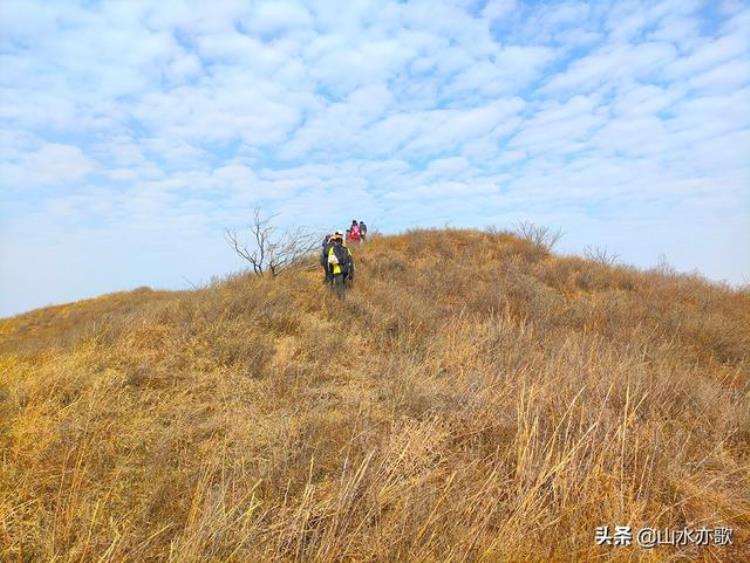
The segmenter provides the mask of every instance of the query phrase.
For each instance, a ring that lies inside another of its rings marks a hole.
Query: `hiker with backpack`
[[[338,297],[343,298],[346,286],[351,284],[353,280],[355,268],[354,263],[350,249],[345,246],[342,233],[337,231],[333,236],[331,240],[332,244],[327,251],[327,263],[330,275],[332,279],[332,285]]]
[[[327,234],[324,238],[322,244],[322,248],[320,258],[320,264],[324,271],[324,284],[332,284],[333,280],[328,264],[328,251],[333,244],[332,239],[334,235],[332,234]]]
[[[353,245],[358,245],[361,239],[360,227],[357,221],[353,220],[351,225],[348,231],[348,239]]]
[[[367,226],[364,221],[360,220],[359,225],[359,232],[361,240],[362,243],[366,242],[367,230]]]

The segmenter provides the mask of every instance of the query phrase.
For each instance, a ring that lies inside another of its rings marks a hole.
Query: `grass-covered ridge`
[[[734,546],[685,547],[681,554],[696,559],[742,560],[750,539],[750,293],[663,271],[646,272],[547,253],[544,248],[504,233],[440,230],[377,238],[357,252],[357,284],[342,304],[323,290],[319,271],[301,271],[270,280],[240,275],[206,289],[176,293],[142,290],[36,311],[0,322],[0,559],[215,560],[515,560],[582,559],[601,556],[662,558],[675,550],[599,547],[594,544],[595,527],[605,524],[678,528],[724,525],[735,529]]]

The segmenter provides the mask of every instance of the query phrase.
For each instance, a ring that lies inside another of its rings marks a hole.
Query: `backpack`
[[[360,230],[358,225],[353,225],[351,228],[351,236],[352,240],[358,240],[360,237]]]
[[[347,248],[343,246],[334,246],[333,249],[334,254],[338,262],[338,265],[341,270],[341,274],[347,274],[349,271],[351,263],[351,257]]]

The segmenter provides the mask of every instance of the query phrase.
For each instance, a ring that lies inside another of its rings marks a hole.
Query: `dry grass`
[[[357,252],[360,267],[357,285],[342,304],[323,292],[318,272],[294,273],[275,281],[238,276],[205,289],[180,293],[134,292],[38,311],[0,322],[0,559],[6,560],[384,560],[505,560],[658,559],[741,560],[749,557],[750,523],[750,294],[664,271],[642,272],[597,261],[553,256],[544,248],[506,233],[417,231],[396,237],[379,237]],[[643,549],[594,545],[596,526],[625,524],[666,528],[727,526],[735,529],[733,546]]]

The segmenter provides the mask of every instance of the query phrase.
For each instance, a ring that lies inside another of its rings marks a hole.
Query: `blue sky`
[[[712,279],[748,284],[750,275],[750,3],[690,0],[566,2],[478,1],[214,2],[43,2],[4,0],[0,5],[0,315],[135,286],[183,288],[242,267],[223,241],[223,227],[241,228],[255,202],[280,215],[281,222],[342,229],[354,216],[387,233],[415,226],[509,226],[522,219],[565,230],[559,250],[578,253],[587,245],[605,247],[628,263],[647,268],[663,256],[680,271],[697,270]]]

